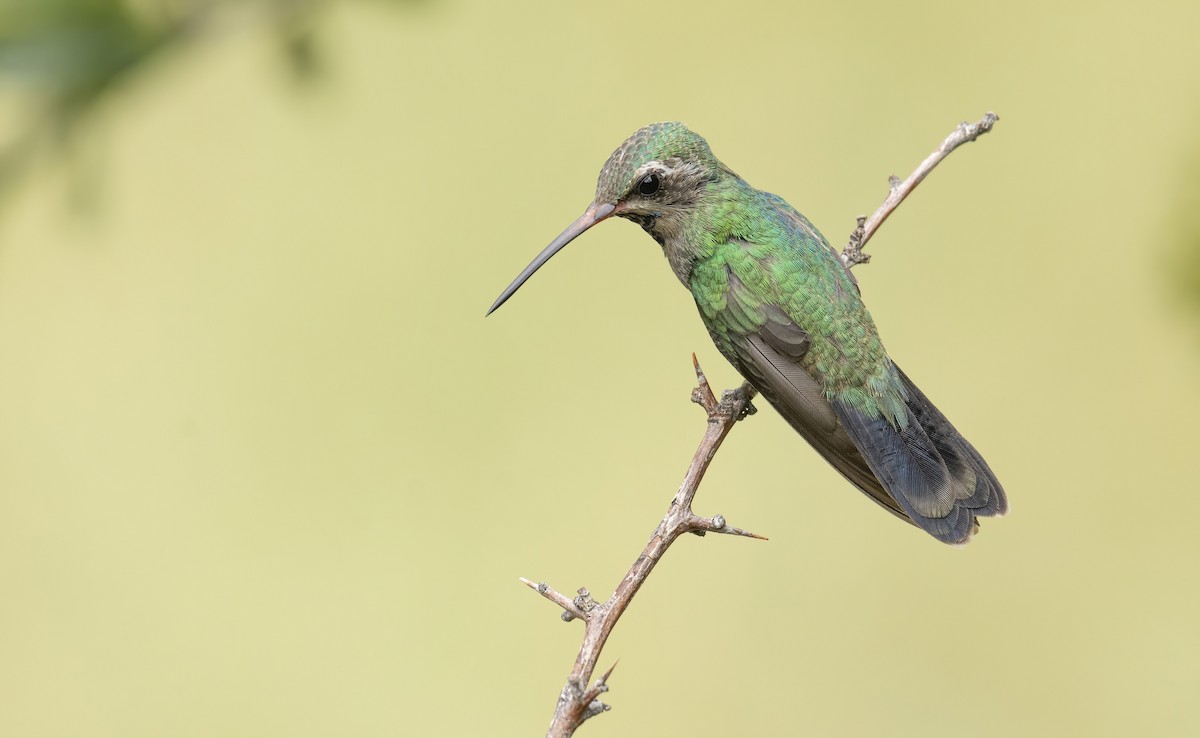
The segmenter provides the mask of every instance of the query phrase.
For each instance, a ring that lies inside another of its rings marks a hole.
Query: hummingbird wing
[[[735,353],[734,364],[739,371],[802,437],[843,476],[874,501],[901,519],[911,523],[911,519],[881,485],[852,440],[840,423],[820,384],[798,363],[807,347],[808,336],[794,324],[784,325],[773,322],[762,329],[734,338],[731,342]]]
[[[883,487],[838,418],[821,385],[800,363],[811,344],[810,336],[777,305],[755,305],[745,287],[737,277],[730,273],[728,298],[719,321],[733,328],[720,334],[713,330],[713,340],[739,371],[807,442],[841,474],[874,501],[903,520],[912,523],[912,519]]]
[[[811,336],[779,306],[758,301],[733,272],[728,273],[728,296],[717,320],[729,330],[713,331],[713,338],[739,370],[781,414],[836,470],[878,504],[902,519],[915,524],[945,543],[964,543],[977,529],[976,516],[1001,514],[1007,509],[1003,489],[977,451],[962,437],[919,389],[896,367],[903,391],[905,422],[895,425],[880,414],[870,414],[837,397],[830,401],[819,380],[806,370],[801,361],[812,344]]]

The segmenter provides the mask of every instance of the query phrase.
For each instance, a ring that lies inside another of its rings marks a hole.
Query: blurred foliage
[[[311,81],[321,69],[322,58],[318,36],[320,16],[331,0],[70,0],[0,0],[0,83],[16,93],[24,119],[5,132],[8,137],[0,149],[0,195],[26,171],[33,155],[43,143],[64,146],[73,130],[129,78],[187,42],[246,27],[264,27],[278,37],[281,54],[298,81]],[[391,4],[424,5],[428,0],[390,0]]]
[[[1172,277],[1187,304],[1193,318],[1200,317],[1200,144],[1197,144],[1184,162],[1184,168],[1178,182],[1172,216],[1171,235],[1174,241],[1175,255],[1168,263]]]

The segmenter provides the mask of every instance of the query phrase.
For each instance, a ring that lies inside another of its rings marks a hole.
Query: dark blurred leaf
[[[297,77],[303,80],[311,80],[320,70],[320,58],[318,44],[312,29],[301,29],[284,32],[284,50],[290,68]]]
[[[209,18],[223,10],[247,13],[278,33],[289,68],[302,82],[313,79],[321,70],[322,54],[317,32],[320,13],[332,0],[0,0],[0,79],[13,80],[30,99],[28,130],[0,150],[0,195],[25,172],[40,142],[62,143],[105,97],[134,73],[186,39],[201,37],[219,26]],[[423,7],[435,4],[430,0],[373,0],[399,6]]]
[[[135,17],[124,4],[113,0],[92,0],[72,3],[56,0],[46,3],[25,0],[14,18],[5,17],[0,24],[0,72],[15,77],[60,100],[80,100],[144,57],[160,40]]]
[[[320,48],[316,31],[319,14],[326,4],[312,0],[274,0],[272,7],[274,11],[274,23],[281,40],[283,53],[289,69],[298,81],[311,82],[321,70]]]
[[[1200,143],[1198,143],[1185,163],[1185,168],[1177,186],[1171,226],[1174,244],[1172,258],[1168,259],[1171,277],[1200,329]]]

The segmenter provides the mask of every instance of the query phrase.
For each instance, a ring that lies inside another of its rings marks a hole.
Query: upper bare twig
[[[859,216],[856,227],[841,254],[842,263],[848,268],[870,261],[870,256],[862,251],[863,247],[885,220],[931,171],[958,146],[971,141],[990,131],[999,118],[994,112],[988,112],[981,120],[973,124],[961,123],[942,143],[933,153],[928,156],[906,180],[900,181],[895,175],[889,178],[889,195],[870,217]]]

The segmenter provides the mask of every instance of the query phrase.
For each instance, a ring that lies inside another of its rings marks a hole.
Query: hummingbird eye
[[[638,193],[645,196],[653,195],[659,190],[660,184],[660,176],[654,172],[643,177],[637,185]]]

